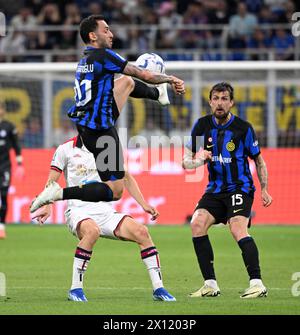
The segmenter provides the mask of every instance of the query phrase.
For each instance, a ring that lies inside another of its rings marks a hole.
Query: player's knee
[[[208,227],[207,226],[205,223],[205,221],[203,215],[200,214],[193,218],[191,222],[191,226],[192,232],[194,236],[203,235],[207,234]]]
[[[114,190],[113,191],[113,198],[114,200],[118,200],[122,198],[123,192],[123,188],[118,188]]]
[[[99,238],[100,234],[100,230],[99,230],[98,226],[94,225],[90,225],[86,230],[85,233],[85,237],[86,235],[89,239],[90,240],[95,241]]]
[[[135,233],[135,234],[137,241],[145,241],[149,239],[150,237],[148,229],[146,226],[140,224],[136,226]]]
[[[117,95],[120,91],[121,94],[124,94],[124,92],[131,92],[134,90],[135,84],[135,83],[132,77],[124,75],[119,79],[116,82],[115,88],[115,92]]]
[[[230,222],[230,230],[233,237],[236,241],[239,241],[240,239],[245,237],[248,236],[248,232],[246,227],[243,226],[238,224],[234,224],[233,222]]]
[[[124,76],[124,79],[123,79],[126,84],[126,85],[131,92],[134,89],[135,85],[133,78],[129,76]]]

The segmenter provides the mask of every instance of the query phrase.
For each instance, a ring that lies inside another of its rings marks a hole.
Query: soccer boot
[[[262,285],[255,285],[251,286],[247,289],[244,292],[240,297],[240,298],[247,299],[252,298],[267,297],[268,292],[266,287]]]
[[[32,213],[44,205],[52,203],[57,200],[61,200],[60,196],[62,190],[58,183],[51,181],[45,188],[32,202],[30,208],[30,212]]]
[[[220,290],[217,286],[217,288],[214,288],[206,284],[205,285],[200,288],[200,289],[195,292],[189,294],[189,296],[194,298],[195,297],[216,297],[220,295]]]
[[[5,227],[6,229],[5,224],[1,223],[0,223],[0,239],[5,239],[6,237],[6,232]]]
[[[176,301],[176,298],[171,295],[165,288],[162,287],[157,289],[153,292],[153,300],[156,301],[165,301],[169,302]]]
[[[77,289],[70,290],[68,293],[68,300],[73,301],[83,302],[87,302],[88,301],[84,294],[83,289],[79,288],[75,288]]]
[[[159,92],[158,102],[163,106],[169,105],[170,103],[168,95],[168,89],[167,91],[168,85],[167,83],[164,83],[156,86]]]

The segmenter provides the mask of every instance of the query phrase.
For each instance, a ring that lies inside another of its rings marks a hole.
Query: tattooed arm
[[[137,78],[147,83],[152,84],[156,84],[167,83],[171,84],[174,90],[177,94],[183,94],[185,91],[184,85],[184,81],[174,76],[163,74],[157,72],[153,72],[143,69],[140,68],[132,64],[129,63],[128,62],[123,71],[123,74]]]
[[[255,160],[256,168],[261,187],[261,194],[263,206],[267,207],[271,204],[273,199],[272,198],[269,194],[267,190],[268,186],[268,174],[266,164],[261,154],[260,154],[253,160]]]

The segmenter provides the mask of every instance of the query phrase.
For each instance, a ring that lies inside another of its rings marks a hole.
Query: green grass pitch
[[[67,230],[66,226],[8,225],[7,230],[8,239],[0,240],[0,272],[5,273],[7,288],[7,297],[0,297],[0,315],[37,314],[57,314],[137,315],[142,314],[167,315],[172,314],[176,315],[241,314],[300,314],[300,295],[294,297],[291,289],[294,284],[299,291],[300,285],[291,279],[294,272],[300,272],[300,248],[299,237],[300,227],[284,226],[265,226],[253,227],[249,230],[259,246],[263,279],[269,290],[268,298],[244,300],[239,298],[239,293],[248,286],[248,278],[243,264],[240,250],[230,234],[227,227],[215,227],[210,230],[210,238],[215,252],[215,269],[222,296],[215,298],[189,298],[188,293],[197,289],[203,284],[192,245],[190,228],[186,226],[150,226],[150,232],[159,251],[165,287],[178,299],[175,303],[153,302],[150,280],[147,272],[141,260],[138,246],[133,243],[100,239],[95,246],[92,260],[85,276],[85,293],[90,302],[86,303],[69,302],[66,298],[71,281],[71,273],[76,240]]]

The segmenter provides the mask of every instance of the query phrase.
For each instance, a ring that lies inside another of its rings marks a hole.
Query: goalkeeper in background
[[[5,223],[6,219],[7,209],[8,192],[11,180],[11,172],[10,149],[13,148],[15,152],[16,156],[17,167],[15,171],[16,178],[21,178],[24,174],[24,170],[22,164],[21,146],[20,146],[16,128],[14,124],[4,119],[5,115],[5,111],[4,104],[0,101],[0,193],[1,197],[0,210],[0,239],[6,238]]]
[[[241,298],[253,298],[267,296],[267,290],[261,279],[258,249],[253,238],[247,233],[251,220],[250,215],[254,196],[255,188],[249,166],[248,157],[254,160],[261,188],[261,198],[263,206],[268,207],[272,202],[272,198],[268,192],[268,177],[267,168],[261,153],[256,136],[251,124],[234,115],[230,111],[234,104],[234,90],[230,84],[223,82],[212,87],[209,96],[209,103],[212,113],[197,120],[194,125],[191,134],[191,139],[186,149],[183,161],[183,167],[187,169],[193,169],[207,163],[209,175],[209,181],[205,193],[198,203],[192,217],[191,224],[194,248],[204,280],[204,286],[189,296],[193,297],[215,297],[221,293],[217,283],[214,268],[214,254],[208,235],[208,230],[213,224],[222,223],[228,223],[233,237],[242,251],[242,255],[250,280],[250,285],[241,296]],[[204,145],[199,157],[195,157],[200,148],[200,137]]]

